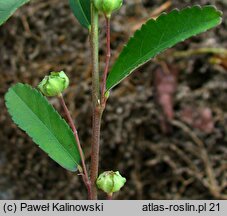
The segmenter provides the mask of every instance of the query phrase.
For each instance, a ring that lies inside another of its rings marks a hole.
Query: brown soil
[[[176,7],[181,8],[199,3],[203,5],[212,3],[224,12],[224,20],[221,26],[199,36],[191,38],[165,53],[162,57],[168,65],[173,65],[178,72],[178,82],[173,100],[174,110],[174,118],[171,123],[164,121],[165,117],[159,106],[154,93],[154,77],[152,72],[160,68],[160,64],[153,62],[147,64],[138,70],[112,91],[104,117],[102,126],[100,171],[109,170],[119,170],[127,179],[127,183],[123,190],[116,195],[115,199],[227,199],[227,86],[226,59],[219,65],[210,64],[209,59],[214,56],[205,54],[189,56],[185,58],[174,58],[172,53],[178,50],[184,50],[208,47],[227,47],[227,0],[202,0],[198,1],[190,0],[173,1],[168,11]],[[0,199],[86,199],[86,192],[77,174],[66,171],[54,162],[32,142],[30,138],[13,124],[6,110],[4,103],[4,94],[11,85],[18,82],[28,83],[34,86],[50,71],[65,70],[71,79],[71,86],[65,94],[66,100],[78,126],[78,130],[88,159],[90,150],[91,124],[91,72],[89,42],[86,31],[77,23],[68,6],[68,1],[54,0],[37,0],[21,8],[0,30],[0,109]],[[112,31],[112,37],[113,61],[133,30],[141,21],[146,20],[151,13],[166,1],[159,0],[142,0],[143,4],[138,0],[125,0],[124,6],[118,14],[114,15],[111,27]],[[103,63],[105,51],[104,29],[101,28],[100,53]],[[57,100],[53,98],[51,102],[60,110]],[[102,19],[101,27],[105,25]]]

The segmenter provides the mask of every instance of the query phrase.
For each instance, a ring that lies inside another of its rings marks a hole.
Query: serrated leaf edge
[[[222,17],[221,19],[222,13],[222,12],[212,5],[207,5],[202,7],[199,5],[195,5],[191,7],[189,7],[189,6],[181,10],[177,9],[178,8],[173,9],[170,13],[167,13],[163,12],[156,20],[154,19],[150,19],[145,23],[142,25],[140,29],[136,30],[136,31],[132,37],[131,36],[127,44],[123,47],[122,51],[117,59],[121,57],[125,52],[127,52],[131,43],[134,42],[135,38],[148,24],[152,22],[157,24],[162,18],[169,15],[172,13],[177,12],[180,14],[184,12],[186,11],[184,10],[189,10],[195,8],[197,8],[201,10],[201,11],[208,7],[214,9],[220,17],[220,20],[218,24],[216,25],[219,25],[222,21]],[[124,74],[123,78],[113,85],[112,84],[109,88],[107,85],[107,89],[106,92],[107,92],[120,83],[121,81],[135,70],[139,68],[141,66],[148,62],[153,58],[154,58],[162,52],[164,51],[161,51],[156,54],[156,55],[142,63],[132,67],[133,69],[130,68],[130,72]],[[178,42],[182,42],[186,40],[187,40],[187,38],[180,41]],[[207,31],[209,28],[205,30],[204,29],[203,33]],[[165,50],[171,47],[172,47],[172,45],[168,47]],[[196,35],[198,34],[193,34],[192,37]],[[111,74],[111,71],[110,72]]]
[[[66,125],[67,129],[71,131],[72,135],[73,134],[72,130],[67,123],[54,108],[49,102],[45,96],[44,96],[36,89],[27,84],[19,83],[17,83],[17,84],[11,87],[10,88],[5,95],[5,103],[11,117],[13,121],[21,130],[25,131],[25,132],[39,148],[43,151],[52,159],[52,157],[46,151],[42,150],[42,149],[39,144],[37,144],[33,138],[28,134],[26,130],[22,129],[18,123],[15,120],[14,116],[13,115],[12,116],[10,111],[11,109],[8,105],[7,95],[11,89],[12,90],[14,89],[12,88],[19,86],[29,88],[30,90],[34,90],[34,93],[41,96],[46,102],[48,106],[52,111],[56,113],[60,120]],[[79,164],[75,160],[71,154],[66,150],[64,146],[62,146],[63,149],[70,157],[75,163],[78,167]],[[69,169],[61,165],[63,167],[68,170]],[[40,120],[45,126],[46,128],[46,125]],[[60,142],[57,138],[59,145],[60,143]],[[76,168],[74,171],[75,171],[78,169]],[[48,127],[47,129],[49,130]]]

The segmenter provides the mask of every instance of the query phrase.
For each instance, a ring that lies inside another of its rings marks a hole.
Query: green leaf
[[[171,47],[179,42],[184,40],[190,37],[203,32],[221,23],[221,17],[222,13],[212,6],[206,6],[202,7],[198,6],[195,6],[190,8],[186,8],[180,11],[174,10],[168,14],[163,14],[155,20],[151,19],[144,24],[141,29],[136,31],[134,35],[129,41],[119,56],[112,68],[108,76],[107,81],[107,90],[111,89],[136,69],[154,57],[161,52]]]
[[[79,152],[78,151],[73,133],[66,122],[61,117],[56,111],[53,106],[49,104],[46,98],[39,92],[28,85],[26,85],[19,83],[10,88],[5,96],[6,104],[8,110],[11,115],[14,122],[29,135],[38,146],[43,150],[55,161],[63,167],[71,171],[76,171],[80,160]]]
[[[1,25],[9,18],[10,18],[17,9],[26,3],[30,1],[28,0],[0,0],[0,25]]]
[[[91,7],[90,9],[91,4],[90,0],[69,0],[70,7],[74,15],[78,20],[82,26],[89,29],[91,24]]]

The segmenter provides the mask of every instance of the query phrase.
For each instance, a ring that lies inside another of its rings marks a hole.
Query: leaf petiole
[[[82,168],[82,170],[80,166],[79,169],[78,169],[81,175],[82,175],[83,181],[87,189],[88,193],[88,199],[91,199],[91,185],[90,180],[88,176],[88,173],[86,167],[85,160],[82,148],[80,142],[80,141],[77,130],[66,104],[62,94],[61,93],[58,97],[59,101],[62,106],[68,121],[70,126],[72,129],[74,136],[76,140],[77,147],[81,158]]]

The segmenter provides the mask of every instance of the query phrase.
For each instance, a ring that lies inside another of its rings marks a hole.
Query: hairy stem
[[[92,198],[91,193],[91,184],[89,179],[87,170],[86,168],[84,155],[82,149],[80,142],[80,141],[77,130],[72,118],[68,109],[66,105],[63,97],[62,94],[58,97],[60,102],[64,110],[66,116],[68,120],[69,124],[73,131],[76,141],[77,146],[81,159],[82,167],[82,171],[80,168],[79,170],[80,174],[81,174],[85,185],[87,189],[88,195],[88,199],[90,199]]]
[[[93,108],[92,140],[91,163],[91,179],[92,199],[97,199],[97,195],[96,180],[98,176],[99,160],[100,137],[100,133],[102,116],[106,103],[106,98],[105,94],[106,90],[106,81],[108,73],[111,54],[110,43],[110,18],[106,17],[106,62],[102,80],[101,95],[100,94],[99,74],[98,53],[98,11],[94,8],[92,3],[91,35],[92,60],[92,65],[93,71],[92,78],[93,76],[92,83],[93,86],[92,91]]]
[[[92,127],[91,160],[91,171],[90,175],[91,183],[91,189],[92,199],[97,199],[97,195],[96,180],[98,175],[99,159],[99,148],[100,136],[101,118],[102,112],[100,108],[100,98],[99,67],[99,49],[98,44],[99,46],[98,39],[98,12],[93,5],[93,0],[91,3],[91,26],[90,39],[91,43],[92,59],[92,101],[93,105],[92,112],[93,117],[92,118]]]
[[[91,181],[92,195],[92,199],[97,199],[97,195],[96,180],[98,176],[99,162],[99,157],[100,139],[100,130],[101,126],[102,110],[100,107],[97,107],[96,110],[93,111],[93,118],[92,137],[92,143],[91,162]]]

